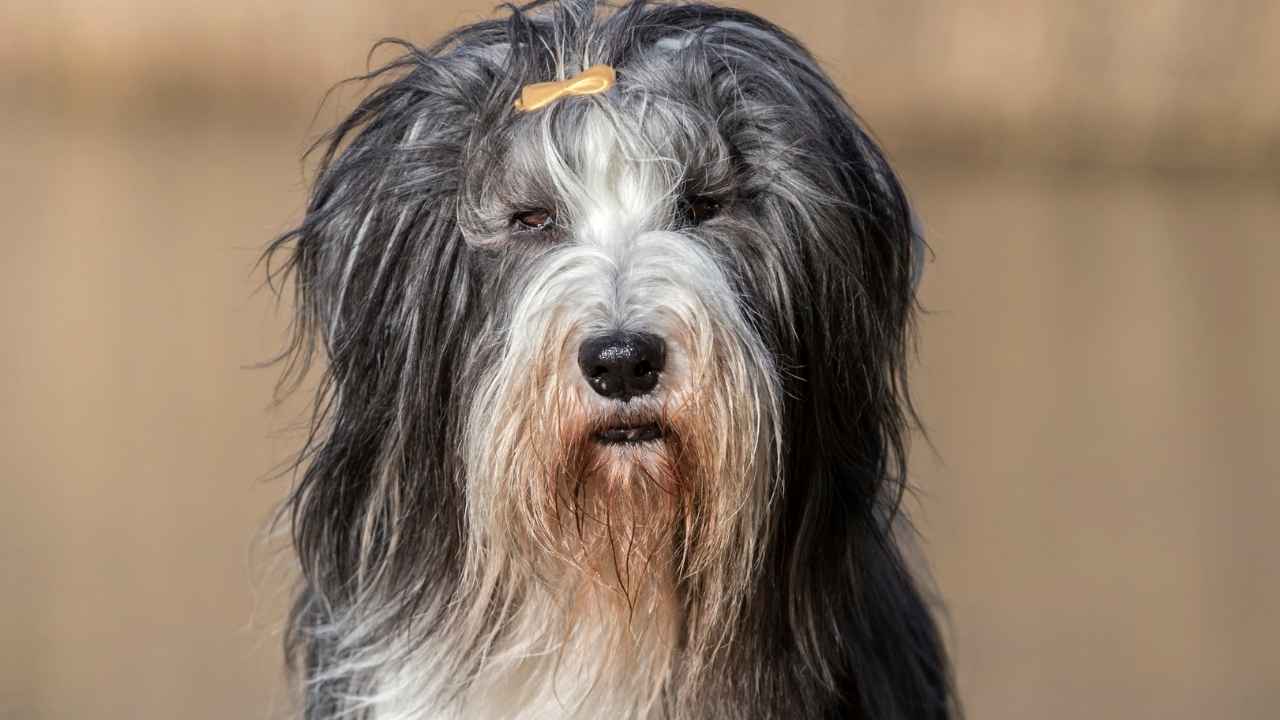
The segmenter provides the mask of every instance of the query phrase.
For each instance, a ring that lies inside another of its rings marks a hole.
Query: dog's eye
[[[715,198],[695,195],[682,199],[682,213],[687,222],[691,225],[699,225],[718,215],[721,210],[721,204]]]
[[[556,217],[554,212],[543,209],[535,209],[515,214],[512,219],[513,228],[518,231],[543,231],[552,227],[555,223]]]

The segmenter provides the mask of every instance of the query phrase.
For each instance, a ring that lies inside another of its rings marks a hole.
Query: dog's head
[[[782,30],[752,15],[719,7],[634,4],[603,14],[590,1],[567,1],[461,29],[428,50],[412,48],[370,77],[381,83],[327,139],[305,220],[272,248],[285,254],[298,291],[298,366],[319,346],[328,369],[303,476],[289,504],[312,605],[322,603],[328,618],[358,616],[361,638],[342,638],[353,649],[426,616],[416,629],[425,635],[469,625],[471,646],[491,644],[514,606],[547,589],[571,609],[579,592],[613,593],[629,610],[672,606],[683,647],[719,652],[755,606],[778,602],[787,609],[756,621],[791,624],[817,666],[827,662],[803,625],[820,622],[813,558],[848,564],[852,544],[883,541],[900,486],[906,409],[902,371],[921,251],[903,191],[882,154],[812,57]],[[571,77],[597,63],[617,70],[613,87],[521,111],[515,105],[527,85]]]

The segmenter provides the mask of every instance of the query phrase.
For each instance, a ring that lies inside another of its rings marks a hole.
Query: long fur
[[[948,718],[956,713],[943,645],[898,544],[910,410],[905,371],[921,248],[903,190],[882,154],[815,60],[788,34],[752,14],[713,6],[561,0],[508,8],[508,18],[463,27],[426,50],[396,41],[404,54],[366,77],[378,86],[325,140],[305,220],[267,250],[272,281],[295,283],[297,315],[287,379],[298,379],[319,355],[326,368],[296,485],[284,508],[304,577],[287,633],[308,720],[442,718]],[[585,338],[620,331],[658,333],[671,349],[658,391],[624,404],[598,397],[582,382],[574,357]],[[572,75],[596,62],[618,68],[619,84],[606,94],[562,100],[536,113],[511,108],[523,85]],[[601,446],[593,433],[620,421],[657,423],[664,441],[635,447]],[[556,227],[534,234],[513,229],[511,217],[531,208],[553,209]],[[719,214],[691,221],[690,199],[713,200]]]

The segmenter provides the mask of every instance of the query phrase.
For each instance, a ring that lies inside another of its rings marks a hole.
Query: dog
[[[318,145],[318,167],[303,220],[265,252],[274,287],[291,280],[297,309],[286,377],[296,383],[317,360],[324,368],[309,434],[282,514],[299,559],[301,583],[285,636],[305,719],[591,718],[705,720],[736,718],[950,718],[958,713],[946,653],[925,595],[906,563],[900,502],[906,484],[906,437],[915,421],[905,377],[924,246],[902,187],[883,154],[809,51],[780,28],[747,12],[701,4],[543,0],[457,30],[427,49],[392,40],[399,57],[362,78],[374,88]]]

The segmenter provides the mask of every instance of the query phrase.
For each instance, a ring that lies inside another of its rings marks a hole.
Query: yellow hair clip
[[[526,85],[522,90],[521,97],[514,102],[515,110],[525,112],[535,110],[546,106],[563,97],[589,95],[605,92],[616,83],[615,69],[608,65],[601,64],[592,66],[575,76],[566,80],[545,82]]]

